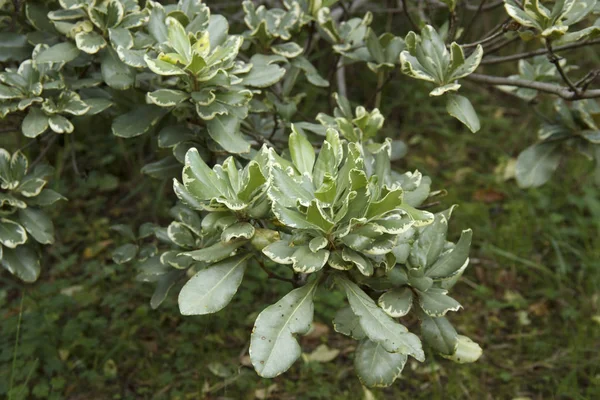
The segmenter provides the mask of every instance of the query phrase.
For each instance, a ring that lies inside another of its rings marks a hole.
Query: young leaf
[[[446,108],[449,114],[460,121],[470,129],[474,133],[480,130],[480,123],[477,114],[469,100],[465,97],[458,95],[449,95],[448,98]]]
[[[292,133],[289,138],[289,148],[293,163],[301,174],[307,174],[311,177],[315,158],[315,153],[314,149],[306,137],[302,134],[292,125]]]

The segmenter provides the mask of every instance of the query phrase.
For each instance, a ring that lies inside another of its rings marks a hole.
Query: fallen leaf
[[[480,202],[487,203],[494,203],[503,201],[506,197],[504,193],[497,191],[493,189],[480,189],[475,191],[473,195],[473,200]]]
[[[339,349],[333,349],[329,348],[326,344],[321,344],[312,352],[308,354],[303,352],[302,357],[305,362],[313,362],[326,363],[331,361],[335,359],[339,355],[340,351]]]

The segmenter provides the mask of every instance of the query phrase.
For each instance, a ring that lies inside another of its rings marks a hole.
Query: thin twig
[[[401,0],[402,2],[402,6],[405,14],[408,20],[414,31],[418,32],[420,30],[418,26],[412,18],[412,16],[411,16],[407,6],[406,0]]]
[[[525,80],[523,79],[516,79],[478,74],[474,73],[464,78],[466,79],[475,82],[496,86],[501,85],[534,89],[543,92],[556,95],[566,100],[570,101],[582,99],[600,98],[600,89],[594,90],[590,90],[583,92],[574,92],[569,88],[554,84],[542,82]]]
[[[255,257],[256,260],[261,269],[268,275],[268,278],[275,279],[283,281],[290,283],[295,286],[296,286],[296,282],[292,279],[283,277],[267,269],[263,262],[257,257]]]
[[[579,94],[579,90],[568,77],[566,73],[560,64],[561,58],[555,54],[550,39],[546,39],[546,48],[548,52],[547,56],[549,61],[554,64],[556,69],[563,80],[571,90],[573,92],[576,94]]]
[[[487,0],[481,0],[479,6],[470,20],[463,33],[461,36],[464,38],[466,38],[471,29],[474,25],[474,23],[477,18],[482,11],[485,4]]]
[[[522,59],[531,58],[536,56],[545,54],[548,51],[545,49],[538,49],[532,51],[515,54],[507,56],[491,57],[486,57],[482,60],[481,64],[494,64],[508,62]],[[587,41],[574,43],[555,47],[552,48],[554,52],[562,51],[571,50],[587,46],[592,45],[600,44],[600,39],[596,39]]]
[[[58,138],[58,134],[54,133],[50,139],[49,140],[46,146],[40,153],[38,157],[33,161],[29,167],[29,169],[31,169],[36,165],[43,159],[50,149],[54,144]]]

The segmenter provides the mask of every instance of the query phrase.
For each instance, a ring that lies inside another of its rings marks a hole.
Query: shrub
[[[294,289],[259,314],[251,336],[250,357],[258,375],[271,378],[287,370],[302,352],[294,335],[307,333],[312,323],[315,295],[326,290],[341,290],[349,304],[337,312],[333,324],[336,331],[360,341],[355,354],[355,369],[366,386],[388,386],[399,376],[409,356],[424,361],[421,340],[443,356],[460,363],[476,361],[482,353],[478,345],[455,330],[445,315],[462,307],[448,293],[468,265],[472,230],[464,230],[455,244],[446,237],[453,208],[430,213],[427,200],[441,193],[431,191],[432,180],[418,171],[399,173],[391,163],[405,155],[405,143],[381,137],[385,119],[380,110],[385,85],[400,71],[407,77],[426,82],[430,96],[445,98],[447,112],[474,133],[480,130],[480,121],[470,99],[457,93],[466,81],[497,86],[506,93],[531,102],[549,94],[559,98],[555,103],[556,117],[543,123],[538,142],[524,151],[517,160],[516,179],[523,188],[545,184],[559,164],[565,144],[600,162],[597,90],[588,88],[599,73],[593,70],[574,83],[568,76],[573,69],[556,53],[598,43],[599,25],[582,26],[597,10],[596,1],[554,1],[551,9],[537,1],[504,1],[509,18],[474,42],[467,42],[472,25],[481,13],[500,4],[477,6],[469,23],[464,17],[471,6],[468,2],[444,1],[439,13],[416,17],[412,2],[400,2],[412,30],[404,36],[377,32],[370,10],[352,18],[363,2],[285,0],[277,7],[244,0],[242,9],[222,5],[223,17],[198,0],[181,0],[175,4],[129,0],[63,1],[1,3],[16,19],[2,18],[0,62],[6,65],[0,76],[0,116],[17,125],[32,145],[27,151],[38,156],[31,167],[22,151],[0,150],[1,209],[0,230],[0,263],[13,274],[28,282],[38,278],[40,245],[53,243],[53,223],[39,208],[65,198],[44,186],[53,169],[43,164],[60,135],[81,135],[82,125],[99,127],[95,135],[107,135],[101,121],[110,121],[112,135],[138,143],[144,153],[143,136],[157,138],[153,160],[141,169],[153,179],[172,180],[178,203],[169,211],[174,220],[166,228],[149,222],[134,230],[128,223],[114,226],[127,242],[112,252],[115,263],[136,263],[140,280],[157,284],[150,304],[155,309],[180,282],[179,307],[183,315],[201,315],[221,311],[236,294],[247,268],[257,268]],[[344,74],[347,69],[363,67],[378,80],[369,105],[352,107]],[[486,65],[519,60],[519,74],[505,77],[474,73]],[[502,56],[488,56],[518,40],[545,44],[542,49]],[[412,312],[421,323],[420,339],[397,320]],[[304,104],[326,108],[330,96],[335,105],[312,118],[304,116]],[[76,148],[70,138],[74,171]],[[406,80],[418,90],[424,89],[416,81]],[[381,9],[378,1],[366,7]],[[445,24],[435,24],[443,13]]]

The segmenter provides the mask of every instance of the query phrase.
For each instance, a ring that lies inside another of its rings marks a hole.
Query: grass
[[[482,118],[482,132],[473,135],[445,114],[443,101],[439,104],[401,78],[384,91],[382,110],[387,117],[386,134],[409,143],[410,154],[396,166],[400,169],[418,169],[433,177],[435,189],[447,188],[448,194],[434,210],[441,210],[455,203],[460,204],[451,221],[451,237],[456,238],[464,227],[474,228],[474,241],[470,268],[454,293],[465,309],[450,317],[459,331],[481,343],[485,355],[474,365],[457,365],[429,353],[426,363],[408,362],[402,377],[392,388],[371,391],[379,399],[600,399],[600,195],[587,176],[591,163],[574,154],[547,186],[529,191],[519,190],[513,180],[503,180],[504,169],[517,154],[535,139],[536,121],[512,102],[494,100],[484,92],[471,97]],[[311,352],[322,343],[341,352],[332,362],[324,363],[298,361],[289,372],[273,380],[259,379],[249,366],[246,351],[254,318],[260,310],[282,296],[284,288],[265,283],[263,272],[250,272],[230,307],[217,314],[205,317],[184,317],[179,314],[173,292],[157,312],[148,305],[152,287],[134,282],[135,270],[110,262],[110,250],[117,242],[108,226],[120,221],[162,220],[161,212],[173,198],[166,186],[151,182],[152,190],[140,191],[137,168],[123,168],[109,149],[128,154],[127,143],[99,136],[86,139],[95,152],[79,157],[96,179],[82,179],[57,189],[69,194],[71,201],[59,210],[58,241],[48,252],[42,277],[35,285],[23,285],[5,273],[0,274],[0,395],[18,399],[261,399],[358,399],[364,392],[352,370],[352,349],[356,344],[325,329],[343,298],[337,293],[319,293],[315,318],[319,329],[301,340],[304,351]]]

